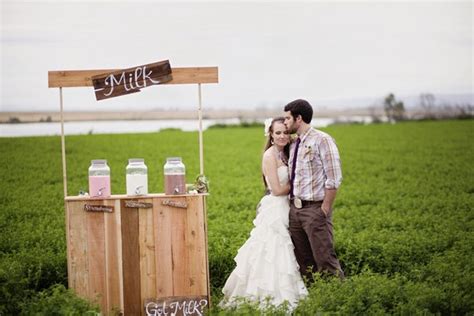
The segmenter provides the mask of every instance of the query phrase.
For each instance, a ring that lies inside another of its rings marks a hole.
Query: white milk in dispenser
[[[144,162],[144,159],[138,158],[129,159],[129,162],[126,168],[126,179],[127,195],[132,196],[140,195],[144,195],[148,194],[148,184],[147,167]]]

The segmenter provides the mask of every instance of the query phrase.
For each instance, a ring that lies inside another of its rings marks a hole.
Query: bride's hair
[[[272,136],[274,123],[277,122],[284,124],[285,118],[283,117],[277,117],[272,120],[270,125],[269,127],[267,140],[264,147],[263,154],[269,148],[273,145],[273,138]],[[285,154],[286,161],[288,161],[289,155],[289,151],[290,143],[289,143],[284,147],[283,152],[284,156]],[[265,190],[269,189],[265,179],[265,177],[262,173],[263,184],[264,182]]]

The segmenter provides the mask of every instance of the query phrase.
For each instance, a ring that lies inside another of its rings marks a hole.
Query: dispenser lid
[[[144,159],[142,158],[131,158],[127,160],[129,161],[127,162],[132,163],[144,163]]]
[[[96,160],[91,160],[91,164],[96,164],[94,165],[101,164],[106,164],[107,162],[107,160],[105,159],[94,159]]]

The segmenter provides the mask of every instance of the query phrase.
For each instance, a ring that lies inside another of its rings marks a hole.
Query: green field
[[[344,179],[336,200],[334,219],[336,250],[348,278],[342,283],[334,279],[318,280],[310,290],[310,295],[294,313],[298,315],[313,315],[317,313],[364,314],[474,314],[474,164],[474,120],[461,121],[418,122],[372,125],[338,125],[323,129],[335,138],[341,153]],[[90,307],[57,284],[66,285],[67,276],[60,137],[31,137],[27,138],[0,138],[1,155],[0,220],[0,315],[21,314],[83,314]],[[264,140],[262,128],[214,128],[204,132],[205,173],[210,180],[211,195],[208,200],[209,254],[213,302],[220,300],[220,289],[234,266],[233,258],[251,230],[256,206],[263,193],[260,171],[260,162]],[[91,159],[107,158],[112,171],[112,190],[114,194],[125,194],[125,168],[128,158],[144,157],[149,170],[149,192],[163,192],[162,168],[167,156],[182,156],[187,168],[188,182],[192,182],[199,169],[197,132],[169,131],[147,134],[70,136],[66,137],[69,195],[75,195],[81,190],[87,190],[87,171]],[[248,314],[252,307],[246,306],[239,314]]]

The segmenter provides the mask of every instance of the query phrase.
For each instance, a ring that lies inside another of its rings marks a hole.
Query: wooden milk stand
[[[179,315],[200,315],[210,302],[210,291],[207,243],[206,194],[167,195],[163,194],[150,194],[138,197],[122,195],[113,195],[108,198],[95,198],[80,196],[67,196],[67,185],[62,87],[90,87],[97,84],[96,77],[115,75],[115,91],[102,91],[96,87],[96,94],[108,93],[110,97],[136,92],[151,84],[197,84],[199,101],[198,113],[199,121],[199,139],[200,173],[204,175],[203,160],[202,114],[201,83],[218,83],[218,67],[170,68],[168,61],[122,70],[113,69],[97,70],[48,71],[49,88],[59,88],[60,103],[63,176],[66,216],[66,226],[68,277],[69,286],[80,296],[99,303],[103,314],[117,313],[127,315],[171,315],[174,311]],[[163,77],[163,71],[171,73]],[[156,77],[151,70],[156,71]]]

